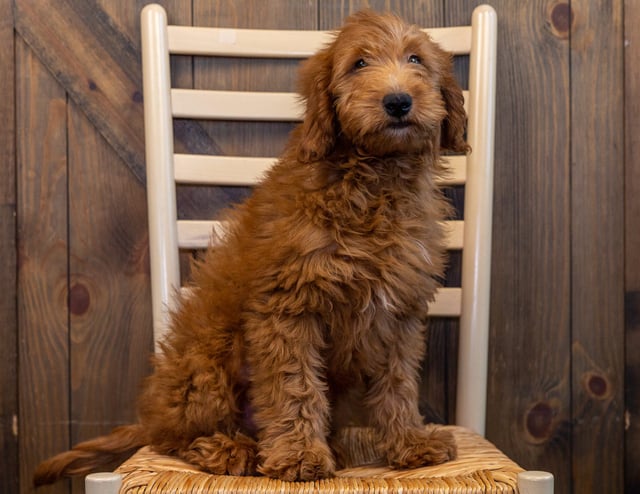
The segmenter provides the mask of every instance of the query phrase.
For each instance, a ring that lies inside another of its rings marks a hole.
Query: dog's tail
[[[137,449],[149,443],[142,426],[138,424],[116,427],[110,434],[77,444],[72,450],[59,454],[41,463],[36,469],[34,476],[34,485],[38,486],[52,483],[63,477],[84,475],[105,467],[112,467],[128,458]]]

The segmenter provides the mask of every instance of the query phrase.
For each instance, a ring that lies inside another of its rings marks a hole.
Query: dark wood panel
[[[76,0],[50,1],[16,0],[15,5],[17,31],[29,44],[78,106],[85,112],[90,120],[141,182],[145,181],[144,160],[144,138],[140,58],[137,33],[123,33],[116,26],[139,27],[139,20],[115,23],[95,0]],[[208,152],[219,151],[196,122],[176,128],[176,151],[197,150]],[[171,9],[170,22],[189,24],[191,9],[185,9],[185,3],[174,0],[168,0],[162,3]],[[128,16],[139,18],[139,9],[130,9],[148,2],[129,4]],[[183,207],[191,211],[206,202],[206,198],[199,202],[187,201]],[[112,16],[124,11],[110,3],[109,12]],[[191,144],[194,135],[199,137],[196,145]]]
[[[619,0],[598,2],[580,0],[570,3],[575,21],[571,41],[571,190],[572,230],[571,245],[572,366],[573,472],[575,492],[623,492],[624,436],[624,325],[623,317],[624,265],[624,163],[623,43],[623,2]]]
[[[389,11],[395,13],[408,22],[417,24],[426,27],[438,27],[444,25],[443,8],[444,1],[436,0],[425,0],[418,2],[408,2],[400,0],[361,0],[346,2],[332,0],[321,2],[319,22],[318,29],[335,29],[340,27],[347,16],[359,10],[367,8],[382,12]]]
[[[24,43],[19,40],[16,44],[16,58],[17,130],[17,139],[18,226],[19,270],[18,278],[19,362],[20,367],[19,390],[20,465],[21,493],[31,492],[31,477],[36,464],[44,459],[69,447],[69,366],[67,294],[67,168],[66,97],[64,91]],[[67,484],[61,483],[55,486],[43,489],[45,493],[67,493]]]
[[[141,88],[141,77],[137,50],[121,32],[116,29],[94,0],[49,0],[45,1],[15,0],[16,29],[49,68],[69,94],[87,113],[94,124],[142,181],[144,176],[144,142]]]
[[[106,433],[119,424],[136,422],[135,404],[141,381],[150,371],[149,360],[153,348],[152,341],[146,200],[145,190],[77,106],[69,103],[69,281],[71,404],[71,439],[73,443]]]
[[[632,272],[626,269],[627,289],[625,300],[625,324],[626,334],[625,343],[626,347],[625,374],[626,389],[625,402],[625,480],[625,492],[631,493],[640,492],[640,470],[638,466],[640,462],[640,392],[640,356],[638,350],[640,346],[640,293],[638,275],[638,271]],[[637,254],[640,244],[636,243],[633,248]],[[639,197],[640,190],[634,190],[635,198]],[[636,289],[629,289],[629,285],[635,285]],[[637,223],[637,215],[633,221]],[[633,228],[638,229],[637,224]]]
[[[625,92],[624,96],[625,114],[625,267],[625,377],[626,387],[625,405],[627,415],[625,419],[626,432],[625,445],[625,492],[640,492],[640,404],[640,308],[640,114],[640,32],[637,28],[637,21],[640,17],[640,2],[628,0],[624,3],[625,15],[624,37],[625,41]]]
[[[18,380],[16,280],[16,227],[15,122],[14,75],[15,77],[12,2],[8,0],[0,0],[0,86],[7,97],[0,98],[0,119],[3,123],[0,129],[0,177],[0,259],[0,292],[3,296],[0,301],[0,390],[0,456],[4,459],[0,464],[0,492],[19,492],[19,469],[17,425],[18,403]]]
[[[136,0],[123,1],[102,0],[94,0],[99,7],[109,19],[110,23],[136,48],[140,48],[140,12],[145,5],[151,3],[160,4],[166,9],[177,15],[181,21],[186,20],[188,24],[191,17],[191,7],[190,3],[183,0]],[[175,18],[171,20],[175,22]]]
[[[640,344],[640,258],[638,137],[640,133],[639,40],[634,28],[640,7],[625,0],[626,38],[622,34],[622,0],[571,2],[572,15],[565,2],[494,0],[499,17],[498,109],[492,322],[492,350],[488,436],[525,467],[550,469],[557,477],[556,492],[623,492],[623,465],[626,461],[626,493],[640,490],[640,458],[640,361],[635,350]],[[144,227],[143,168],[139,52],[139,8],[149,1],[66,0],[60,1],[0,0],[0,12],[10,12],[15,2],[18,63],[13,71],[12,15],[0,15],[0,84],[8,95],[16,73],[16,129],[10,97],[0,102],[0,172],[0,257],[5,273],[1,285],[5,295],[0,311],[3,345],[0,351],[2,381],[0,449],[4,454],[0,491],[15,492],[17,475],[4,475],[6,467],[20,473],[20,492],[31,492],[30,475],[36,462],[69,446],[69,438],[81,439],[131,418],[135,383],[128,376],[145,374],[146,359],[132,350],[149,344],[129,335],[149,324],[143,239],[135,232]],[[413,22],[453,25],[465,22],[477,0],[270,2],[248,1],[165,0],[171,22],[208,25],[336,28],[348,12],[366,6],[381,10],[391,8]],[[217,128],[197,125],[177,126],[177,149],[228,153],[243,149],[256,154],[265,147],[277,151],[286,139],[287,127],[264,130],[251,124]],[[215,78],[202,67],[183,60],[174,76],[184,85],[211,84],[252,86],[259,64],[247,63]],[[435,406],[435,417],[451,416],[446,382],[452,375],[451,362],[429,360],[425,408]],[[8,423],[11,406],[11,337],[19,343],[20,465],[10,459],[16,439]],[[181,213],[218,208],[243,196],[237,190],[209,193],[181,189]],[[15,204],[12,153],[15,131],[18,161],[18,264],[12,254]],[[268,70],[278,88],[293,84],[294,63]],[[430,341],[431,354],[450,347],[448,331],[437,329]],[[70,164],[80,174],[72,180],[67,204],[67,136]],[[18,313],[13,305],[11,274],[18,267]],[[71,308],[84,313],[67,314],[67,276],[72,275]],[[102,352],[107,342],[117,348],[132,347],[114,357]],[[623,448],[623,402],[627,408],[626,457]],[[69,492],[65,483],[38,492]],[[626,94],[621,95],[624,55]],[[23,36],[36,52],[35,56],[19,39]],[[65,92],[76,105],[68,110]],[[67,252],[67,232],[71,241],[71,259]],[[261,145],[246,144],[257,137]]]
[[[15,205],[16,198],[15,189],[15,124],[14,120],[15,114],[14,81],[15,74],[13,20],[10,0],[0,0],[0,47],[0,86],[6,96],[0,99],[0,114],[3,119],[3,124],[0,128],[0,148],[2,152],[0,156],[0,170],[2,170],[2,181],[0,181],[0,205],[7,206]]]
[[[18,361],[17,344],[18,340],[17,321],[16,237],[15,204],[10,200],[6,203],[0,204],[0,271],[2,275],[0,285],[3,295],[0,299],[0,353],[0,415],[0,454],[3,460],[0,466],[0,492],[18,492],[19,467],[18,444]],[[5,163],[0,163],[0,174],[6,170]],[[13,169],[14,153],[8,155]],[[0,117],[4,118],[7,114],[0,111]]]
[[[487,436],[526,468],[551,470],[557,477],[556,492],[570,492],[570,332],[570,211],[568,199],[570,188],[568,140],[570,136],[569,107],[569,53],[567,28],[558,23],[546,1],[515,2],[491,1],[498,13],[498,54],[495,177],[489,398]],[[462,22],[469,17],[476,1],[446,2],[448,22]]]
[[[314,28],[317,15],[317,1],[300,2],[299,0],[279,0],[268,2],[263,2],[259,0],[224,0],[216,2],[211,2],[207,0],[193,0],[194,25],[202,25],[233,28],[248,28],[309,29]]]

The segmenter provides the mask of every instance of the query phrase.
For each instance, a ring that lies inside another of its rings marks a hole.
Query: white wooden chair
[[[94,494],[120,492],[373,492],[398,492],[411,488],[436,493],[517,492],[533,494],[553,493],[553,476],[544,472],[525,472],[484,439],[487,379],[494,140],[496,41],[497,19],[495,11],[489,5],[475,8],[470,26],[426,30],[443,48],[456,54],[470,56],[469,90],[465,94],[468,115],[468,140],[473,150],[469,155],[450,157],[451,177],[442,185],[465,184],[465,221],[450,222],[449,249],[463,249],[461,288],[442,288],[430,310],[431,316],[460,317],[460,343],[455,426],[449,426],[459,442],[459,459],[444,465],[399,472],[384,468],[356,468],[340,471],[337,478],[315,483],[286,483],[260,477],[234,477],[203,474],[176,459],[154,454],[149,448],[144,448],[119,468],[117,473],[87,476],[87,492]],[[147,5],[142,12],[142,31],[146,148],[154,335],[156,343],[165,332],[172,295],[180,282],[178,248],[205,248],[210,239],[214,222],[176,220],[176,183],[199,183],[223,185],[252,185],[275,159],[173,154],[173,118],[298,121],[303,111],[294,93],[250,93],[172,89],[169,74],[170,54],[246,57],[307,58],[328,40],[330,33],[318,31],[280,31],[202,28],[187,26],[168,26],[165,12],[159,5]]]

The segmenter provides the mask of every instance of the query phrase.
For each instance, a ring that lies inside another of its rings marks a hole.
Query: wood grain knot
[[[76,283],[70,288],[69,295],[69,309],[71,313],[76,316],[80,316],[84,314],[88,311],[91,301],[90,294],[86,286],[80,283]]]
[[[555,413],[551,405],[545,402],[538,402],[530,409],[526,415],[525,421],[526,429],[532,441],[536,443],[541,443],[547,440],[552,435],[553,421]]]
[[[140,103],[143,101],[143,97],[141,92],[137,90],[132,94],[132,101],[136,103]]]
[[[98,86],[97,86],[96,82],[90,79],[89,81],[88,79],[88,88],[92,91],[93,91],[97,90]]]
[[[568,39],[574,20],[574,14],[569,3],[561,2],[553,5],[550,10],[549,15],[549,20],[552,33],[557,37],[563,39]]]
[[[603,400],[608,398],[611,391],[611,387],[606,377],[592,372],[587,374],[583,377],[585,388],[591,397],[598,400]]]

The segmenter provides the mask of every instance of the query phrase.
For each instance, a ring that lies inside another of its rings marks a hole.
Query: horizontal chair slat
[[[463,185],[466,181],[466,177],[467,157],[463,155],[457,156],[445,156],[445,165],[447,172],[445,176],[441,177],[437,182],[441,185]]]
[[[179,220],[177,224],[178,228],[178,243],[180,248],[187,249],[204,249],[210,244],[214,235],[220,238],[224,236],[224,223],[219,221],[203,220]],[[457,250],[462,249],[463,243],[463,235],[464,221],[445,221],[447,239],[446,240],[446,245],[449,250]]]
[[[430,317],[459,317],[461,314],[461,289],[459,288],[443,287],[438,290],[435,295],[434,301],[429,304],[429,309],[428,313]],[[181,288],[182,296],[188,297],[191,291],[190,287],[186,286]]]
[[[472,31],[471,26],[457,26],[453,27],[422,29],[429,34],[433,41],[439,44],[441,48],[455,55],[464,55],[470,53],[472,40]]]
[[[304,118],[305,106],[298,93],[286,92],[263,92],[175,89],[171,89],[172,115],[177,118],[258,121],[300,121]],[[468,91],[463,91],[465,109],[468,111]]]
[[[276,162],[278,158],[266,157],[247,157],[174,154],[174,170],[176,182],[186,184],[220,185],[235,186],[250,186],[255,185],[272,165]],[[446,158],[448,173],[438,181],[442,185],[457,185],[465,183],[466,173],[466,156],[450,156]]]
[[[277,159],[275,158],[197,155],[174,154],[174,170],[176,182],[186,184],[220,185],[235,186],[251,186],[256,184]]]
[[[224,222],[207,220],[177,220],[178,245],[180,249],[204,249],[212,243],[214,236],[222,238],[224,235]]]
[[[331,33],[327,31],[311,31],[244,29],[215,28],[180,26],[168,26],[169,50],[171,54],[190,54],[206,56],[222,56],[256,58],[289,58],[298,59],[307,58],[331,40]]]
[[[431,317],[457,317],[461,315],[461,302],[462,292],[460,288],[440,288],[436,294],[433,302],[429,304],[429,308],[428,315]]]
[[[300,121],[304,113],[304,105],[296,93],[278,92],[253,92],[171,89],[172,114],[177,118],[211,119],[228,120],[261,121]]]
[[[446,242],[446,246],[448,250],[460,250],[463,248],[464,230],[464,221],[445,221],[446,231],[447,237]]]
[[[291,58],[298,59],[307,58],[331,41],[333,37],[331,31],[305,31],[215,28],[182,26],[168,26],[169,51],[173,54],[185,54],[207,56],[220,56],[262,58]],[[442,48],[457,55],[469,53],[471,44],[471,29],[468,25],[459,27],[424,29]]]

